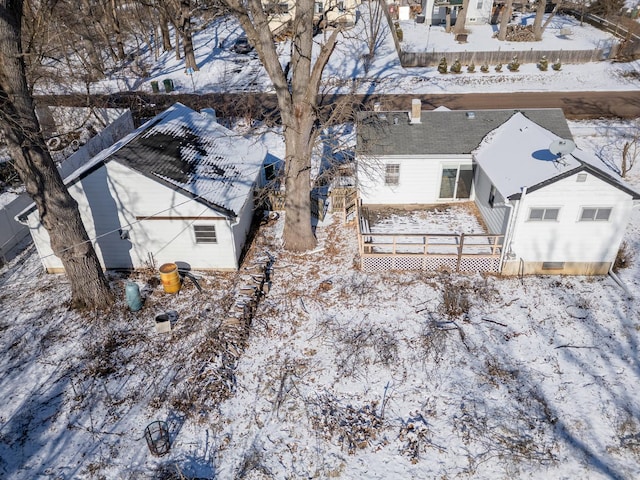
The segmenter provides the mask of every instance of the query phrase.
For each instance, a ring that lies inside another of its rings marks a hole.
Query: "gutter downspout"
[[[515,206],[510,203],[505,202],[505,206],[508,206],[511,210],[510,216],[505,235],[503,251],[501,261],[501,272],[504,264],[505,255],[506,257],[507,252],[511,252],[512,237],[515,227],[516,220],[519,213],[521,203],[525,197],[527,190],[527,186],[521,188],[521,196],[518,202]]]
[[[613,264],[612,264],[609,269],[608,274],[624,291],[627,294],[628,298],[633,300],[635,298],[628,288],[621,280],[613,271]]]

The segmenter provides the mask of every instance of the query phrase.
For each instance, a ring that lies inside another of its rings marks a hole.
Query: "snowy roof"
[[[476,149],[486,135],[507,121],[517,110],[510,109],[490,110],[436,110],[422,110],[420,123],[410,123],[408,111],[384,112],[362,112],[358,115],[357,146],[358,154],[377,156],[402,155],[430,155],[469,154]],[[534,109],[522,110],[526,115],[540,125],[564,138],[573,138],[561,108],[551,109]]]
[[[482,143],[475,152],[474,159],[504,198],[519,199],[524,186],[529,192],[580,171],[588,171],[616,187],[630,194],[634,198],[640,198],[640,194],[634,191],[618,177],[603,170],[604,164],[596,157],[578,149],[561,157],[555,155],[548,149],[553,142],[562,138],[517,112],[510,119],[486,136]]]
[[[260,171],[267,152],[264,146],[257,144],[217,123],[210,115],[199,113],[181,104],[176,103],[109,148],[105,149],[65,179],[65,184],[69,185],[78,181],[107,162],[116,161],[229,216],[236,216],[244,204]],[[19,215],[24,216],[35,208],[31,208]]]

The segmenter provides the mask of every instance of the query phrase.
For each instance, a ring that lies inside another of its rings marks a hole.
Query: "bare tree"
[[[23,16],[23,0],[0,0],[0,125],[16,169],[25,185],[27,191],[34,201],[39,213],[41,222],[49,234],[52,249],[62,260],[72,291],[72,306],[78,308],[103,308],[108,306],[112,299],[108,284],[83,224],[75,200],[70,196],[44,143],[39,123],[34,111],[33,101],[28,88],[21,38],[21,24]]]
[[[625,140],[622,150],[622,158],[620,171],[623,178],[627,176],[628,172],[632,169],[640,156],[640,123],[636,122],[636,126],[629,139]]]
[[[316,242],[311,225],[310,197],[311,185],[311,153],[319,131],[318,96],[323,71],[336,44],[339,29],[334,29],[320,46],[318,54],[314,54],[314,0],[299,0],[295,5],[292,24],[292,53],[288,78],[279,60],[272,32],[269,27],[269,19],[260,0],[222,0],[239,21],[255,49],[275,88],[285,139],[285,186],[286,190],[284,240],[286,249],[301,252],[313,248]]]
[[[364,11],[366,16],[365,24],[366,24],[365,32],[368,50],[368,55],[365,61],[365,70],[368,70],[371,60],[374,58],[377,47],[378,48],[381,38],[382,25],[384,25],[383,21],[385,18],[383,8],[379,0],[367,0],[367,7]]]

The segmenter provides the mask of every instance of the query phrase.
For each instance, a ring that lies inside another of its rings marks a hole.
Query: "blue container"
[[[131,311],[139,311],[142,307],[142,299],[140,293],[139,287],[136,283],[132,282],[127,282],[125,290],[127,303]]]

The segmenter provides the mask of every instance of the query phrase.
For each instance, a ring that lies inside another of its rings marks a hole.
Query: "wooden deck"
[[[358,208],[358,229],[359,249],[362,271],[409,270],[465,272],[499,272],[500,268],[504,235],[480,233],[475,234],[439,233],[381,233],[372,231],[366,209]]]

